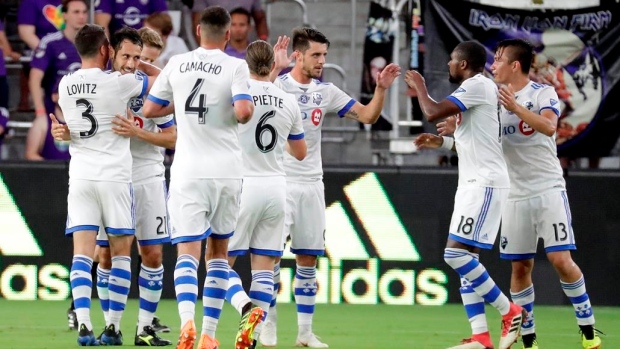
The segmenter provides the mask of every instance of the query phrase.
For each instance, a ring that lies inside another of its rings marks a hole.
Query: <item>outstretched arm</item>
[[[384,102],[387,89],[391,86],[394,81],[401,73],[401,69],[398,65],[391,63],[383,69],[377,77],[375,92],[370,102],[366,105],[356,102],[344,115],[345,117],[356,120],[365,124],[374,124],[378,119],[384,106]]]
[[[462,110],[455,103],[447,99],[445,99],[440,102],[436,101],[428,95],[428,91],[424,79],[420,74],[420,73],[414,70],[410,70],[406,72],[405,81],[408,85],[410,87],[416,90],[419,103],[424,114],[429,122],[433,122],[444,118],[450,116],[458,114]]]

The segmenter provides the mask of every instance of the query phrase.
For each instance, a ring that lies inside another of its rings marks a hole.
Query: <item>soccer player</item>
[[[143,97],[159,72],[157,68],[145,64],[143,69],[147,77],[133,74],[108,73],[103,71],[109,60],[109,44],[103,28],[93,25],[85,25],[76,35],[75,44],[81,59],[81,69],[62,78],[59,85],[59,104],[64,114],[72,140],[70,145],[71,159],[69,171],[68,212],[66,234],[73,237],[74,251],[70,279],[76,314],[79,325],[78,344],[87,346],[99,344],[93,334],[90,316],[90,298],[92,290],[91,270],[99,225],[103,226],[109,237],[112,259],[109,283],[110,310],[105,332],[100,339],[104,345],[122,345],[122,336],[119,329],[129,290],[131,273],[130,264],[130,249],[135,229],[133,190],[131,182],[131,159],[129,139],[112,132],[112,121],[117,114],[125,115],[127,104],[132,97]],[[109,103],[117,100],[121,103]]]
[[[537,349],[533,306],[535,295],[531,276],[533,268],[538,239],[543,239],[547,257],[558,273],[563,291],[574,306],[576,318],[582,334],[582,345],[584,349],[593,349],[601,347],[601,341],[594,329],[595,320],[582,273],[571,257],[570,250],[576,249],[574,235],[571,224],[571,216],[562,169],[557,154],[555,139],[558,118],[560,114],[558,97],[553,87],[536,83],[530,80],[528,75],[534,50],[528,42],[518,39],[509,39],[498,43],[492,68],[496,83],[500,84],[499,99],[503,107],[501,111],[502,123],[504,129],[503,150],[508,167],[511,184],[511,189],[502,217],[500,257],[512,261],[511,294],[513,301],[526,309],[529,313],[522,326],[523,349]],[[453,122],[445,122],[445,133],[450,133],[454,127]]]
[[[341,117],[346,117],[367,124],[376,123],[382,109],[386,92],[396,77],[400,75],[400,67],[391,63],[378,75],[376,88],[374,97],[368,105],[361,104],[331,83],[324,83],[317,80],[321,75],[330,43],[321,32],[311,28],[295,28],[292,37],[294,53],[289,57],[287,53],[288,37],[280,38],[274,48],[276,52],[276,65],[271,75],[274,84],[286,92],[294,95],[300,108],[308,150],[304,161],[299,161],[285,152],[284,164],[287,177],[287,205],[284,235],[291,235],[292,241],[290,249],[296,256],[296,272],[294,284],[298,319],[298,333],[296,344],[316,348],[325,348],[329,346],[321,341],[312,332],[312,322],[316,299],[316,267],[317,257],[324,255],[325,205],[321,151],[321,128],[324,116],[328,113],[336,113]],[[277,295],[277,287],[275,287],[271,308],[260,338],[263,345],[276,346],[276,328],[275,298]],[[289,65],[293,57],[296,63],[290,72],[276,79],[281,70]],[[274,269],[274,284],[279,283],[279,262]]]
[[[192,349],[196,338],[194,318],[198,287],[197,282],[198,261],[202,253],[201,242],[208,237],[206,256],[207,271],[203,292],[203,312],[202,331],[198,349],[211,349],[220,345],[214,337],[228,287],[229,269],[227,258],[228,242],[237,224],[243,169],[242,155],[238,137],[238,123],[247,123],[252,116],[254,108],[248,87],[249,71],[245,61],[226,55],[223,51],[230,36],[230,14],[220,6],[208,7],[203,13],[197,30],[201,39],[201,46],[193,51],[172,57],[157,80],[144,106],[143,112],[146,117],[156,117],[169,114],[173,103],[178,129],[175,158],[171,168],[170,190],[168,204],[172,228],[171,233],[172,243],[177,246],[178,256],[175,271],[175,287],[182,328],[177,349]]]
[[[283,235],[286,201],[286,182],[283,160],[286,149],[298,160],[303,160],[307,151],[299,106],[293,96],[281,90],[272,83],[269,76],[274,64],[274,53],[272,48],[266,41],[255,41],[247,47],[246,59],[250,72],[250,91],[255,106],[254,115],[248,123],[239,126],[239,134],[245,169],[239,221],[235,233],[229,243],[229,261],[232,268],[237,256],[246,254],[249,250],[251,257],[252,280],[248,296],[241,286],[239,277],[231,267],[227,300],[237,297],[245,300],[234,302],[244,306],[237,311],[243,314],[235,343],[236,349],[244,349],[254,346],[254,340],[260,331],[260,326],[256,327],[268,311],[273,295],[273,276],[276,257],[281,257],[284,245]]]
[[[421,107],[428,121],[432,122],[457,114],[457,127],[454,141],[445,143],[442,147],[451,149],[455,141],[459,157],[459,180],[444,258],[447,264],[461,276],[461,291],[465,298],[471,294],[484,300],[496,308],[502,316],[502,333],[499,344],[499,349],[507,349],[517,340],[525,312],[522,307],[511,302],[500,290],[478,259],[479,249],[492,249],[499,228],[502,210],[505,205],[509,188],[509,180],[507,167],[502,154],[502,132],[498,107],[497,88],[493,81],[482,75],[486,61],[486,49],[476,41],[466,41],[457,45],[450,55],[449,68],[449,81],[461,85],[450,95],[438,103],[429,96],[423,77],[417,71],[408,71],[405,78],[406,83],[417,92]],[[484,302],[473,306],[465,306],[470,322],[479,321],[484,324],[484,332],[474,330],[474,335],[455,348],[494,348],[487,328],[483,312]],[[433,141],[432,135],[424,134],[416,138],[416,146]]]

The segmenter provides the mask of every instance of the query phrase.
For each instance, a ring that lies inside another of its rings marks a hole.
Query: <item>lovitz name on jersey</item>
[[[202,71],[210,74],[219,75],[222,69],[221,65],[219,65],[207,62],[185,62],[180,65],[180,73],[184,73],[196,71]]]
[[[253,101],[254,105],[271,105],[275,106],[279,108],[283,108],[283,99],[280,98],[275,96],[269,95],[254,95],[253,97]]]
[[[86,83],[83,83],[79,84],[74,84],[67,86],[67,92],[69,96],[77,94],[96,94],[96,92],[97,84]]]

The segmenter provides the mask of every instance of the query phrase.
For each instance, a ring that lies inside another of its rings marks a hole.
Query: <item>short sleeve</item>
[[[552,110],[559,118],[561,110],[558,96],[553,87],[547,86],[537,95],[537,101],[540,108],[537,114],[540,114],[543,110],[547,109]]]
[[[157,104],[164,106],[168,106],[173,99],[173,94],[172,87],[170,83],[170,74],[172,70],[172,66],[174,62],[169,62],[163,69],[158,76],[155,81],[148,95],[147,99]]]
[[[22,0],[18,10],[17,19],[17,25],[36,25],[37,15],[37,9],[35,5],[32,0]]]
[[[145,95],[148,85],[148,77],[142,74],[127,74],[121,75],[118,78],[119,91],[122,97],[128,100],[134,97],[141,98]]]
[[[157,125],[160,129],[164,129],[172,126],[175,125],[175,122],[173,114],[169,115],[152,119]]]
[[[328,91],[330,95],[330,103],[328,106],[328,112],[337,112],[340,118],[345,116],[345,115],[357,101],[349,96],[349,95],[333,84],[329,83],[329,87]],[[315,96],[320,98],[324,98],[326,96]],[[312,99],[316,98],[313,94]],[[318,91],[314,93],[319,93]]]
[[[462,112],[477,105],[488,104],[488,97],[486,94],[486,88],[483,82],[475,78],[471,78],[464,81],[451,95],[445,98],[458,106]]]
[[[293,122],[292,127],[289,133],[288,139],[295,140],[299,140],[304,138],[304,132],[302,120],[301,113],[300,109],[297,103],[296,104],[293,98],[293,106],[292,111],[293,109]]]
[[[39,43],[37,47],[34,52],[30,65],[32,68],[36,68],[41,70],[45,72],[50,64],[51,58],[53,56],[51,51],[53,50],[48,43],[47,37],[44,37]]]
[[[113,10],[113,5],[112,1],[115,1],[113,0],[96,0],[95,3],[95,11],[99,13],[112,14]]]
[[[241,61],[236,68],[234,74],[231,88],[232,96],[232,101],[233,103],[238,100],[246,100],[253,101],[249,90],[249,78],[250,78],[248,65],[245,61]]]

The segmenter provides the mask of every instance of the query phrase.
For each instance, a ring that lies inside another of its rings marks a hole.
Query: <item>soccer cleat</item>
[[[510,302],[510,309],[508,313],[502,317],[502,333],[499,344],[499,349],[509,349],[517,340],[520,334],[521,327],[523,320],[527,315],[527,312],[520,306]]]
[[[189,320],[183,325],[179,338],[176,349],[193,349],[196,338],[196,334],[197,334],[195,325],[193,320]],[[201,340],[202,342],[202,337]]]
[[[202,334],[199,341],[197,349],[218,349],[220,343],[214,338],[213,338],[206,334]]]
[[[156,332],[160,332],[167,333],[171,332],[170,328],[167,325],[161,324],[160,319],[156,316],[153,317],[152,323],[150,327]]]
[[[116,331],[115,327],[112,323],[110,325],[106,327],[102,335],[101,336],[101,343],[102,345],[111,346],[119,346],[123,344],[123,339],[121,331]]]
[[[484,333],[472,335],[472,338],[467,338],[462,340],[460,345],[454,346],[447,349],[493,349],[494,347],[492,342],[490,338],[489,331]]]
[[[535,339],[532,344],[531,346],[527,346],[527,348],[524,344],[523,349],[539,349],[538,344],[536,339]]]
[[[295,346],[299,347],[320,348],[328,348],[329,346],[325,343],[321,342],[319,338],[313,333],[309,333],[309,334],[302,335],[298,335]]]
[[[267,347],[275,347],[277,344],[277,327],[275,322],[270,321],[266,321],[263,326],[262,330],[259,336],[259,339],[262,346]]]
[[[88,330],[85,324],[81,324],[79,328],[78,338],[77,341],[79,346],[99,346],[100,342],[96,339],[92,330]]]
[[[602,342],[598,334],[599,333],[603,334],[602,332],[596,329],[592,328],[591,327],[592,333],[592,339],[586,339],[586,337],[583,330],[581,331],[582,341],[582,345],[583,349],[597,349],[601,348],[602,344]]]
[[[260,307],[254,306],[248,311],[244,312],[244,313],[239,324],[239,329],[235,339],[235,349],[246,349],[250,348],[253,344],[254,338],[254,331],[256,327],[262,320],[264,312]]]
[[[78,330],[78,326],[77,317],[74,309],[70,308],[67,311],[68,326],[69,330]]]
[[[150,326],[145,326],[142,332],[136,335],[134,342],[135,346],[165,346],[170,345],[173,343],[170,341],[159,337],[154,329]]]
[[[538,349],[538,345],[536,335],[535,333],[531,333],[529,334],[523,335],[521,336],[523,344],[523,349]]]

